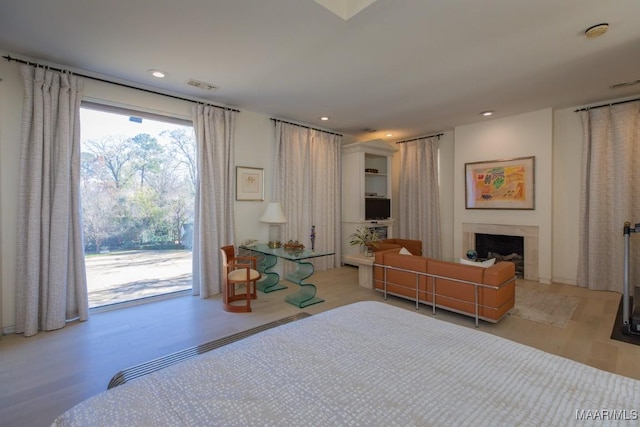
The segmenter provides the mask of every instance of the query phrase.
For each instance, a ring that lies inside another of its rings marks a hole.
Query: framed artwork
[[[465,193],[467,209],[514,209],[531,210],[535,209],[534,200],[535,156],[510,159],[486,161],[470,163],[465,163]]]
[[[257,168],[237,166],[236,169],[236,200],[241,201],[264,201],[264,170],[261,168]]]

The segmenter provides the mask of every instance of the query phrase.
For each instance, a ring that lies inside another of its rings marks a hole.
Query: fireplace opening
[[[515,264],[516,277],[524,278],[524,238],[521,236],[497,235],[493,234],[485,234],[475,233],[475,249],[479,258],[487,258],[485,259],[495,258],[496,262],[501,261],[509,261]]]

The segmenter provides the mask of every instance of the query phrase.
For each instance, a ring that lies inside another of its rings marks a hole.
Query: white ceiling
[[[345,20],[322,5],[333,1],[295,0],[125,0],[96,1],[78,0],[0,0],[0,49],[6,51],[184,95],[355,135],[362,140],[380,138],[395,140],[451,129],[455,126],[485,120],[477,113],[494,109],[496,118],[550,107],[559,108],[578,106],[640,94],[640,85],[612,90],[609,85],[640,79],[640,1],[636,0],[409,0],[345,1],[357,4],[372,3]],[[586,28],[602,22],[609,22],[610,30],[600,38],[588,39],[582,34]],[[218,89],[210,94],[185,84],[189,78],[214,84]],[[152,78],[146,71],[155,67],[170,74],[163,81]],[[332,117],[327,123],[318,120],[323,114]],[[394,138],[384,138],[385,132],[394,132]]]

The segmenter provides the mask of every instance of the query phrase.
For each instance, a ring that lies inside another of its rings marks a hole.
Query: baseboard
[[[570,285],[577,286],[577,279],[566,278],[560,277],[553,277],[552,280],[553,283],[565,284]]]
[[[2,328],[2,335],[6,335],[13,334],[16,332],[16,327],[17,326],[13,325],[11,326],[10,326]]]

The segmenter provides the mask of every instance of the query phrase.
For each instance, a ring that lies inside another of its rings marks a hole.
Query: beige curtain
[[[577,285],[591,289],[622,292],[624,247],[623,230],[624,222],[640,223],[640,101],[632,102],[593,109],[581,112],[584,136],[582,167],[582,175],[578,271]],[[631,235],[632,268],[631,277],[640,280],[640,236]]]
[[[423,255],[438,259],[441,255],[441,241],[438,172],[438,141],[436,137],[422,138],[400,144],[399,204],[398,237],[402,238],[422,240],[423,244]]]
[[[193,241],[193,294],[205,298],[221,292],[220,279],[220,258],[219,249],[224,245],[235,244],[234,227],[234,198],[233,194],[234,172],[234,136],[236,111],[212,106],[194,105],[192,111],[197,147],[197,173]]]
[[[17,236],[16,331],[30,337],[40,330],[50,331],[64,327],[67,321],[73,319],[87,320],[88,316],[88,299],[83,244],[79,185],[80,181],[80,131],[79,112],[82,93],[83,80],[67,73],[61,73],[25,65],[21,67],[25,93],[24,102],[21,147]]]
[[[335,256],[314,258],[315,270],[323,270],[340,266],[341,255],[340,234],[340,150],[341,136],[292,124],[276,121],[275,126],[276,141],[273,189],[273,201],[281,202],[287,222],[283,228],[283,241],[297,240],[309,248],[311,244],[310,238],[312,226],[316,227],[315,249],[319,251],[335,251]]]

